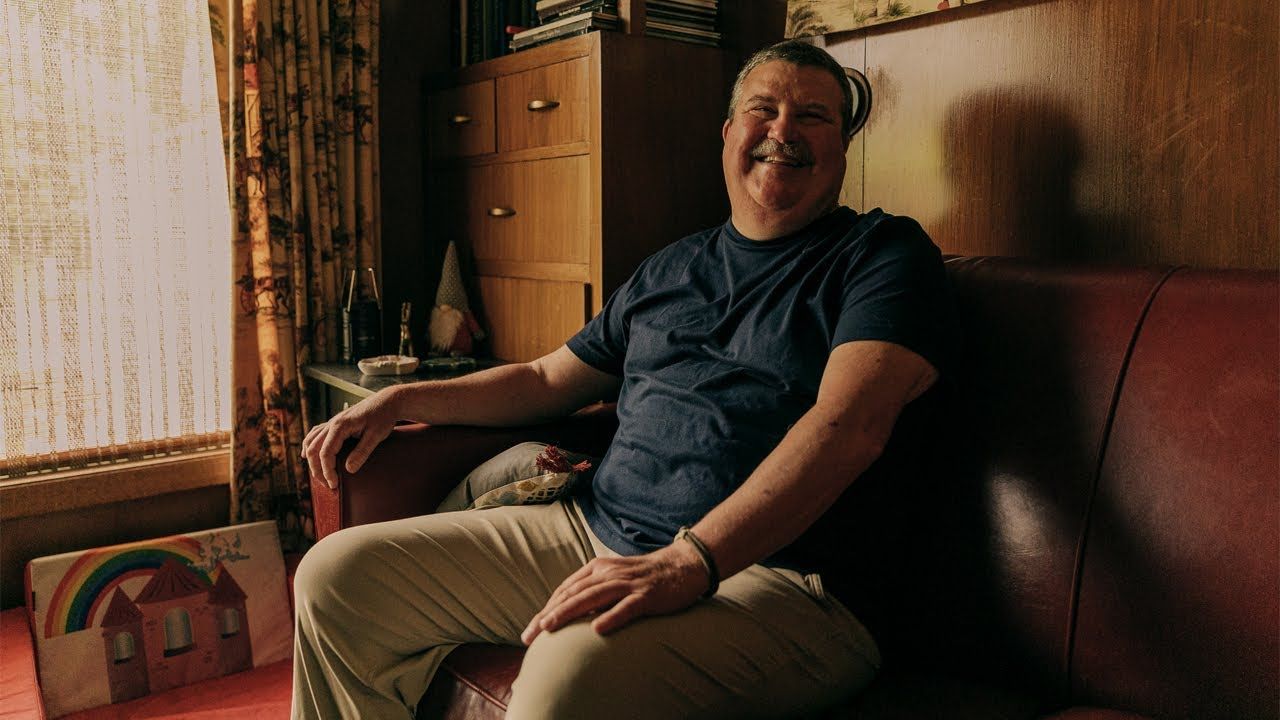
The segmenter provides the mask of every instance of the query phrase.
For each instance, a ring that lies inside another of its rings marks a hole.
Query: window
[[[132,659],[135,654],[135,644],[132,634],[127,632],[120,632],[114,638],[114,662],[117,664],[126,662]]]
[[[230,427],[231,224],[206,0],[3,0],[0,4],[0,397],[0,479],[53,470],[82,468],[224,444]]]
[[[185,653],[194,647],[190,617],[186,609],[176,606],[167,612],[164,619],[165,637],[165,645],[164,656],[169,657]]]
[[[234,608],[226,608],[221,611],[220,618],[221,630],[220,634],[222,638],[232,637],[240,632],[240,623],[238,610]]]

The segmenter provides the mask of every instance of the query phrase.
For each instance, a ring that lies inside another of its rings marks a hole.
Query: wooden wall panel
[[[967,254],[998,254],[1111,262],[1185,263],[1205,267],[1276,267],[1279,259],[1280,121],[1277,116],[1280,5],[1256,0],[1167,0],[1158,4],[1101,0],[993,0],[974,7],[828,38],[827,48],[843,59],[864,50],[876,97],[865,136],[863,205],[917,217],[946,251]]]
[[[839,199],[841,204],[860,210],[864,208],[864,167],[865,145],[867,134],[864,129],[851,140],[846,156],[847,168]],[[832,45],[826,48],[842,66],[866,73],[866,40],[859,38]],[[877,100],[875,94],[877,90],[873,88],[872,106],[874,111]]]

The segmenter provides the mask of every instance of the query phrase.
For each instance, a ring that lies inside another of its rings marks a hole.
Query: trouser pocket
[[[783,569],[774,570],[802,589],[824,609],[831,621],[833,631],[846,635],[859,654],[865,658],[872,666],[878,669],[881,664],[881,656],[875,639],[866,628],[849,609],[834,596],[827,593],[821,575],[817,573],[802,574],[796,571]]]

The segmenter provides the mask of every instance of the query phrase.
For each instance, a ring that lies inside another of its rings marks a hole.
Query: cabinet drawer
[[[429,153],[434,157],[460,157],[486,154],[495,152],[494,80],[486,80],[441,91],[429,96],[427,111]]]
[[[493,164],[466,169],[466,201],[456,205],[467,214],[460,225],[472,241],[475,258],[479,261],[492,260],[585,264],[589,262],[590,174],[589,156],[572,156],[535,161]]]
[[[479,275],[478,284],[489,329],[492,353],[496,358],[514,362],[527,362],[553,351],[563,344],[584,325],[587,319],[587,285],[576,282],[549,281]]]
[[[498,78],[497,82],[498,104],[498,151],[504,152],[585,141],[589,140],[590,94],[589,58],[578,58]]]

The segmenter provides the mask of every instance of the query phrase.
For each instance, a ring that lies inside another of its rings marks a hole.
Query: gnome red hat
[[[446,251],[440,282],[429,323],[430,348],[435,352],[458,356],[469,355],[473,350],[474,342],[484,338],[484,333],[470,311],[466,292],[462,282],[455,243],[451,240]]]

